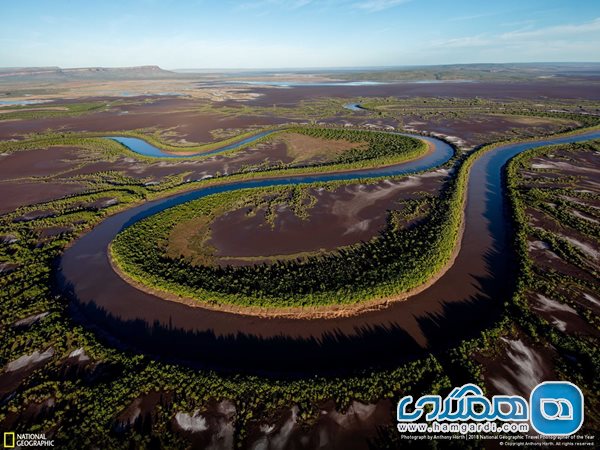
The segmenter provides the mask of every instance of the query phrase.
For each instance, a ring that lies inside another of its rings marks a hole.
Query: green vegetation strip
[[[598,338],[586,333],[560,331],[556,326],[546,320],[533,310],[527,295],[540,293],[568,305],[579,313],[580,317],[587,317],[591,327],[600,331],[597,315],[574,300],[579,292],[591,292],[598,298],[600,291],[599,285],[557,270],[536,267],[529,250],[529,239],[536,231],[527,212],[529,208],[535,207],[537,200],[529,195],[531,190],[522,186],[530,182],[530,178],[525,179],[520,172],[529,167],[532,158],[539,156],[548,157],[559,149],[569,152],[583,152],[597,153],[600,148],[600,140],[591,142],[568,144],[538,148],[521,153],[511,160],[506,169],[506,182],[515,225],[515,233],[514,246],[518,255],[519,273],[516,289],[507,313],[532,339],[549,347],[557,352],[556,363],[557,379],[567,379],[577,384],[583,391],[586,398],[586,413],[589,427],[600,424],[600,417],[597,412],[600,406],[600,379],[596,376],[600,371],[600,348]],[[598,270],[586,263],[579,250],[549,231],[542,229],[544,238],[559,257],[575,268],[588,273],[591,279],[598,279]],[[599,243],[598,234],[594,242]],[[567,224],[564,232],[568,232]],[[598,196],[593,195],[597,202]],[[578,194],[571,192],[570,196]]]
[[[468,156],[459,167],[456,176],[433,206],[426,220],[420,226],[405,230],[387,229],[371,241],[324,255],[310,256],[302,260],[283,260],[272,264],[236,267],[193,266],[183,259],[166,258],[157,242],[164,241],[175,223],[182,217],[206,214],[212,209],[221,207],[231,199],[232,193],[218,194],[170,209],[139,222],[123,231],[113,242],[111,252],[115,265],[130,278],[143,285],[183,297],[191,298],[208,305],[233,305],[241,307],[262,307],[277,308],[349,305],[384,299],[400,298],[404,294],[425,284],[447,266],[459,242],[462,228],[468,175],[475,160],[484,153],[502,144],[498,143],[484,147]]]
[[[66,104],[56,104],[54,103],[34,105],[25,105],[21,106],[17,105],[0,108],[0,121],[7,120],[24,120],[41,119],[61,117],[76,117],[85,114],[109,110],[110,106],[120,105],[124,103],[116,101],[111,104],[104,102],[85,102]],[[2,112],[8,110],[11,112]]]
[[[421,358],[388,370],[370,370],[347,376],[321,376],[298,380],[241,375],[223,375],[155,361],[148,357],[115,350],[101,343],[95,334],[72,321],[66,299],[52,294],[52,263],[68,243],[80,232],[99,223],[107,215],[144,199],[150,189],[124,185],[119,195],[113,190],[69,198],[25,208],[0,218],[0,233],[13,235],[19,241],[0,245],[0,260],[20,263],[20,268],[0,276],[0,363],[4,365],[22,356],[53,347],[55,356],[45,365],[39,366],[4,396],[0,406],[0,422],[14,431],[24,433],[53,432],[52,436],[62,447],[72,449],[90,448],[101,441],[107,449],[190,447],[189,435],[176,431],[172,420],[178,412],[204,412],[217,402],[227,399],[235,404],[235,445],[239,448],[250,447],[253,430],[266,423],[275,423],[293,404],[298,406],[299,426],[309,426],[317,421],[326,402],[333,401],[338,411],[345,412],[353,400],[369,404],[387,398],[392,404],[404,395],[447,394],[451,388],[469,382],[485,386],[482,376],[484,369],[475,357],[504,358],[502,339],[523,339],[531,345],[556,351],[554,361],[555,379],[567,380],[577,384],[585,394],[585,432],[597,432],[600,422],[600,357],[597,341],[590,337],[563,333],[533,312],[524,296],[528,289],[550,289],[570,285],[582,286],[600,296],[598,285],[554,272],[547,274],[537,272],[527,252],[526,198],[518,190],[518,158],[509,168],[507,188],[511,202],[516,234],[515,243],[519,257],[519,279],[515,294],[507,299],[502,319],[475,339],[467,340],[446,352]],[[35,209],[56,210],[56,217],[43,219],[43,227],[70,222],[77,224],[74,232],[50,238],[40,246],[35,231],[41,221],[13,222],[14,217]],[[118,417],[137,399],[153,392],[164,393],[166,399],[153,409],[150,422],[145,415],[135,424],[117,432]],[[79,211],[79,203],[88,203],[106,195],[118,197],[120,204],[98,211]],[[398,448],[407,441],[401,441],[394,426],[382,433],[372,448]],[[91,360],[84,368],[73,368],[68,361],[69,353],[81,348]],[[27,327],[15,327],[14,322],[47,311],[47,316]],[[47,401],[53,405],[39,416],[30,414]],[[538,149],[522,153],[523,162],[530,152],[543,152]],[[485,448],[485,440],[472,447]],[[439,447],[434,440],[427,448]],[[556,299],[569,302],[568,297]]]
[[[264,168],[259,166],[258,170],[274,172],[285,169],[287,174],[291,169],[300,174],[306,167],[311,167],[312,171],[350,170],[368,167],[389,165],[422,156],[428,148],[425,142],[391,133],[361,130],[351,130],[306,126],[295,126],[285,128],[250,131],[225,140],[192,147],[173,146],[141,131],[118,131],[102,133],[90,132],[75,132],[32,134],[26,140],[0,142],[0,152],[7,153],[60,146],[77,146],[93,150],[101,150],[114,157],[123,153],[123,149],[138,159],[149,162],[168,160],[169,156],[158,158],[142,155],[115,141],[103,137],[120,136],[142,139],[166,152],[173,152],[175,160],[182,161],[174,155],[178,152],[191,152],[200,154],[190,155],[189,159],[201,159],[210,156],[201,154],[242,141],[257,134],[261,131],[272,131],[272,133],[252,141],[222,152],[221,155],[229,156],[242,149],[277,138],[281,133],[292,132],[327,140],[343,139],[352,142],[367,142],[367,149],[353,149],[342,153],[333,161],[311,165],[304,165],[291,168],[285,165]]]
[[[175,224],[183,220],[209,214],[216,209],[223,210],[240,195],[239,191],[214,195],[167,210],[142,221],[123,231],[116,239],[111,247],[115,265],[138,283],[213,304],[228,304],[240,306],[281,307],[354,304],[368,300],[398,295],[423,284],[447,263],[455,247],[461,225],[464,176],[459,176],[442,198],[436,200],[425,223],[418,227],[402,230],[391,227],[370,242],[343,249],[326,255],[309,257],[301,261],[279,261],[273,264],[238,267],[191,266],[186,260],[166,258],[163,253],[164,243]],[[354,139],[364,142],[365,136],[383,137],[379,145],[373,145],[372,153],[376,161],[385,161],[409,159],[424,145],[413,139],[398,135],[353,131],[308,129],[318,137]],[[263,194],[280,192],[282,188],[262,188]],[[330,187],[337,183],[315,183],[307,187]],[[373,162],[361,159],[360,163]]]

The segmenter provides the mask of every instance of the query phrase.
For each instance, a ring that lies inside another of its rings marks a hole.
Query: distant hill
[[[113,68],[101,67],[79,68],[41,67],[13,68],[0,68],[0,82],[29,81],[60,81],[83,80],[124,80],[147,79],[159,79],[176,78],[181,76],[173,72],[161,69],[159,66],[150,65],[148,66],[126,67]]]
[[[104,81],[166,79],[215,80],[243,78],[260,80],[266,78],[313,74],[338,80],[395,82],[444,81],[468,80],[475,81],[527,81],[538,80],[573,81],[582,80],[600,82],[600,63],[583,63],[524,63],[502,64],[456,64],[446,65],[355,68],[241,69],[181,69],[174,71],[165,70],[155,65],[131,67],[114,67],[65,68],[53,67],[0,68],[0,83],[39,82],[55,83],[69,81]]]
[[[375,81],[419,81],[423,80],[446,81],[464,80],[483,81],[521,81],[541,79],[568,79],[573,80],[584,79],[590,81],[600,81],[600,63],[514,63],[510,64],[461,64],[443,65],[376,68],[372,70],[367,70],[359,68],[347,71],[333,72],[338,78],[351,80],[356,79]]]

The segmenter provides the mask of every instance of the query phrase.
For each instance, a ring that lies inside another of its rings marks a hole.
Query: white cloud
[[[385,10],[399,5],[410,1],[412,0],[365,0],[356,2],[352,5],[354,8],[370,12],[377,12]]]
[[[282,9],[293,10],[298,9],[313,3],[313,0],[258,0],[254,1],[241,3],[236,6],[236,9],[241,10],[249,10],[268,9],[276,7]]]
[[[294,10],[299,9],[310,4],[325,9],[333,9],[346,7],[367,12],[379,12],[411,1],[413,0],[322,0],[318,1],[312,0],[255,0],[236,4],[236,10],[270,10],[276,8],[286,10]]]
[[[446,20],[450,22],[463,21],[469,21],[487,17],[495,16],[499,14],[495,12],[493,13],[485,13],[469,15],[453,17]]]
[[[591,17],[588,21],[543,27],[531,21],[499,24],[482,32],[477,31],[463,36],[456,35],[469,28],[451,25],[452,31],[426,26],[419,34],[384,21],[376,21],[374,26],[365,18],[365,33],[342,33],[333,27],[328,31],[327,39],[317,40],[304,33],[300,39],[294,29],[280,38],[266,37],[258,33],[215,33],[204,30],[182,30],[178,33],[160,34],[144,34],[134,39],[122,31],[137,19],[133,16],[124,14],[104,22],[101,40],[93,33],[84,33],[77,39],[60,34],[50,38],[33,27],[20,33],[0,33],[0,60],[6,65],[57,65],[66,67],[81,66],[126,66],[148,64],[158,64],[166,68],[224,68],[366,66],[408,64],[443,64],[477,62],[557,61],[598,61],[600,44],[600,18]],[[402,4],[405,0],[313,0],[311,5],[317,7],[319,13],[345,10],[352,17],[364,15]],[[313,9],[306,7],[310,0],[246,0],[257,8],[246,10],[247,15],[267,14],[277,8],[284,11],[285,15],[294,16],[294,10],[317,14]],[[467,20],[467,15],[456,19]]]
[[[429,45],[433,48],[475,48],[488,47],[492,49],[510,48],[529,53],[534,49],[546,54],[552,50],[572,48],[590,48],[596,45],[600,45],[600,17],[591,21],[578,24],[567,24],[535,29],[522,29],[500,34],[483,34],[431,41]],[[590,34],[598,34],[597,40],[590,38]]]
[[[468,36],[456,38],[442,40],[432,41],[431,44],[432,47],[458,48],[469,47],[480,47],[489,45],[493,43],[493,41],[481,35],[477,35],[473,36]]]
[[[32,65],[57,65],[64,67],[103,66],[131,66],[151,64],[157,64],[165,68],[237,68],[319,66],[344,65],[356,57],[354,49],[346,49],[341,51],[326,45],[316,48],[302,43],[276,42],[266,43],[260,40],[251,38],[241,39],[200,39],[184,34],[176,36],[139,39],[135,42],[125,42],[118,36],[110,37],[102,41],[91,42],[87,40],[48,43],[42,40],[23,42],[10,48],[13,65],[27,66]],[[6,57],[5,46],[0,46],[0,61]],[[35,64],[28,59],[31,54],[36,54]],[[14,55],[23,55],[18,58]]]
[[[554,39],[560,36],[575,35],[579,35],[585,33],[589,33],[600,32],[600,18],[597,18],[591,21],[579,24],[567,24],[524,31],[520,30],[505,33],[499,36],[501,39],[510,40],[525,40],[533,38],[545,38]]]

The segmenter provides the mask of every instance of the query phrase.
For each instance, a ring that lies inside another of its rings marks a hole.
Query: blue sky
[[[0,0],[0,66],[122,66],[157,64],[164,68],[261,68],[380,66],[489,62],[600,61],[600,0],[504,0],[500,1],[384,0],[187,0],[105,0],[96,2],[72,0]]]

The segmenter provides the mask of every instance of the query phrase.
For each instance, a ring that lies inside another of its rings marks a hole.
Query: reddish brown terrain
[[[416,116],[404,118],[405,129],[410,131],[427,132],[448,138],[456,144],[463,147],[470,148],[490,142],[516,138],[526,138],[555,133],[578,126],[578,122],[571,120],[521,116],[507,116],[487,114],[469,114],[457,118],[445,117],[430,117]]]
[[[523,300],[530,312],[545,323],[554,333],[579,336],[592,342],[600,336],[596,320],[600,310],[600,296],[597,290],[597,278],[600,267],[600,227],[600,160],[597,140],[595,144],[550,149],[525,161],[519,172],[519,190],[524,194],[527,225],[527,252],[532,264],[533,276],[539,287],[525,291]],[[540,381],[564,377],[558,371],[561,366],[559,353],[553,348],[537,344],[519,334],[514,338],[503,338],[494,357],[477,357],[483,365],[486,383],[492,392],[525,394]]]
[[[359,96],[364,97],[386,97],[393,96],[401,98],[422,97],[454,97],[467,98],[480,97],[490,99],[525,99],[529,100],[550,98],[563,99],[579,99],[600,100],[600,92],[596,89],[590,90],[590,85],[584,82],[578,83],[561,83],[547,81],[543,82],[472,82],[412,83],[404,82],[388,84],[365,86],[302,86],[291,89],[287,88],[262,88],[258,87],[246,88],[246,92],[255,92],[263,95],[247,102],[250,105],[272,106],[273,104],[282,105],[293,105],[303,100],[332,96],[351,99]],[[240,102],[234,100],[225,101],[224,105],[233,105]]]
[[[487,98],[500,98],[508,101],[533,95],[540,97],[552,93],[552,98],[567,101],[594,92],[580,83],[567,83],[559,87],[551,82],[530,84],[443,83],[435,84],[404,83],[374,86],[350,87],[298,87],[292,88],[250,87],[236,88],[237,92],[256,93],[256,99],[241,97],[212,103],[207,98],[187,97],[110,97],[98,95],[63,100],[55,99],[42,108],[61,108],[53,105],[72,105],[78,102],[105,102],[110,106],[78,115],[43,118],[21,118],[0,120],[0,139],[22,139],[26,134],[50,131],[88,131],[108,133],[134,129],[153,134],[163,141],[183,145],[216,141],[257,127],[310,120],[311,115],[320,123],[342,126],[350,125],[365,128],[392,129],[404,124],[407,130],[434,132],[465,148],[498,139],[552,132],[574,125],[574,121],[482,115],[451,117],[417,114],[401,116],[372,114],[366,111],[349,111],[341,107],[347,98],[396,95],[400,100],[412,94],[434,98],[446,96],[460,97],[477,94]],[[317,162],[323,158],[292,155],[282,142],[273,141],[259,144],[232,154],[212,156],[202,161],[141,161],[125,151],[121,157],[107,159],[102,155],[71,149],[32,150],[10,155],[0,155],[0,193],[6,199],[1,210],[7,212],[20,206],[46,201],[86,190],[85,177],[102,172],[111,171],[146,182],[162,182],[171,176],[182,176],[184,181],[200,179],[204,177],[281,164]],[[308,107],[311,101],[319,101],[325,95],[338,97],[336,108],[328,107],[320,114],[318,104]],[[197,85],[198,93],[209,88]],[[300,108],[301,113],[293,113],[294,108]]]
[[[216,250],[217,261],[221,264],[242,265],[268,261],[276,258],[291,258],[307,254],[313,254],[332,250],[336,248],[370,240],[385,228],[390,210],[402,210],[404,201],[429,195],[436,195],[442,187],[447,173],[442,171],[426,176],[413,176],[397,181],[384,181],[369,185],[359,184],[348,185],[331,190],[327,189],[309,189],[308,195],[314,197],[315,205],[307,209],[308,218],[298,217],[285,202],[276,205],[276,216],[272,224],[266,221],[264,207],[248,215],[248,208],[240,208],[217,217],[210,225],[210,238],[207,243]]]
[[[224,115],[201,113],[203,104],[193,100],[181,99],[161,99],[146,103],[110,106],[109,110],[72,117],[59,117],[35,119],[0,121],[0,139],[18,138],[20,135],[51,130],[56,131],[71,131],[110,132],[122,130],[143,129],[152,129],[168,131],[171,135],[166,137],[175,142],[182,143],[204,143],[216,140],[210,131],[222,129],[238,129],[243,130],[254,127],[284,123],[286,118],[251,116],[242,115],[231,117]]]

